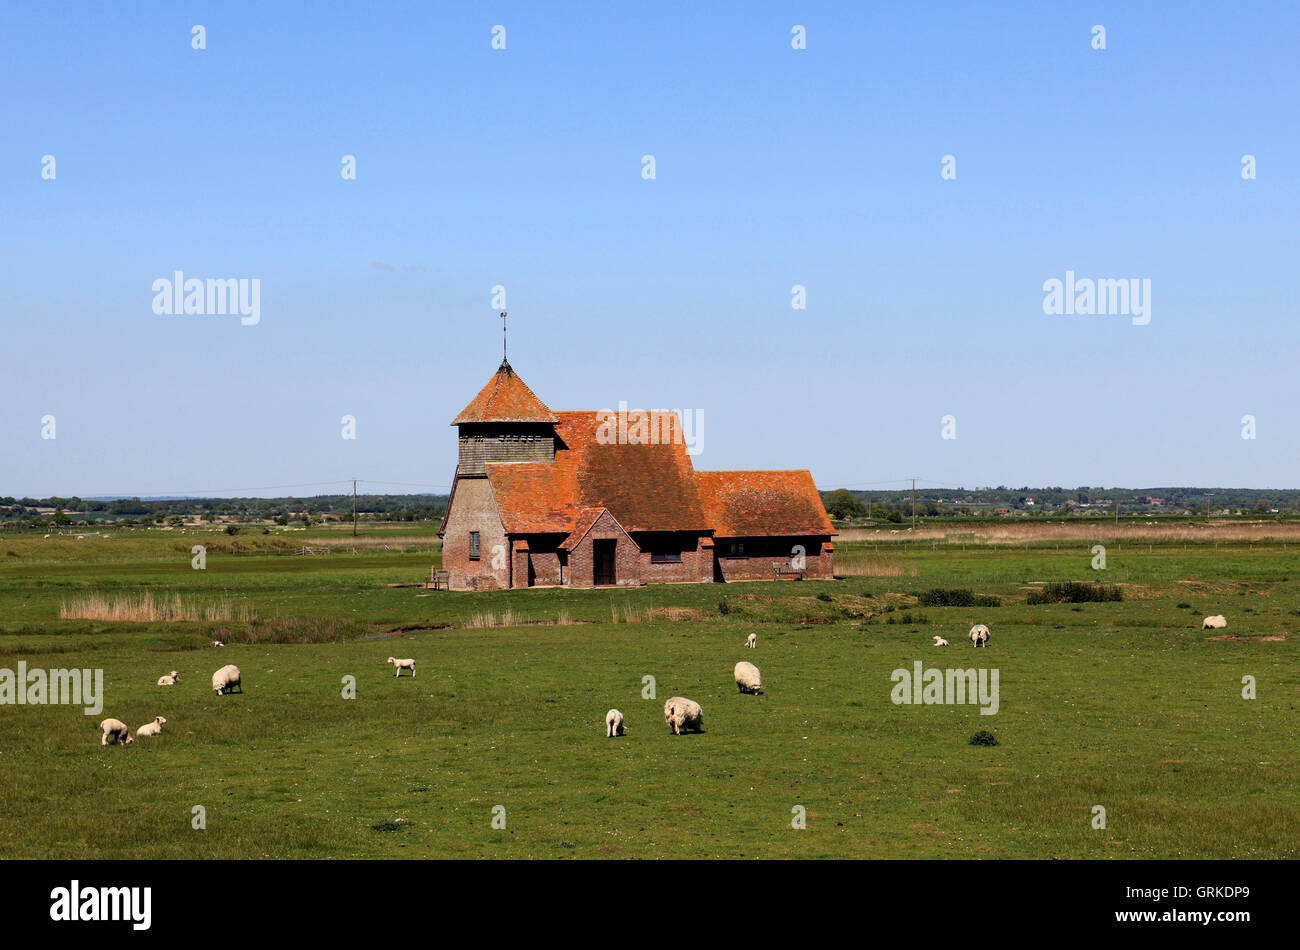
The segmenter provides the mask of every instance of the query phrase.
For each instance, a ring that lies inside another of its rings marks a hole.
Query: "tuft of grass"
[[[969,740],[969,744],[975,746],[995,746],[1000,745],[999,741],[991,731],[985,729],[981,729],[974,733]]]
[[[1001,599],[995,596],[979,595],[966,588],[932,588],[922,592],[918,596],[918,605],[923,606],[988,607],[996,607],[1001,606]]]
[[[1025,602],[1030,605],[1041,604],[1100,602],[1123,601],[1122,589],[1117,585],[1092,584],[1070,581],[1064,582],[1049,582],[1041,588],[1029,591]]]

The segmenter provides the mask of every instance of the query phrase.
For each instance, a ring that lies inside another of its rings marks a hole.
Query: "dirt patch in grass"
[[[415,624],[401,625],[391,629],[388,634],[398,635],[414,631],[450,629],[451,625],[443,623],[437,624]]]

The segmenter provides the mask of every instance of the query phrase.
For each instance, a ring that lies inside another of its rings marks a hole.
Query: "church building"
[[[440,535],[450,588],[482,590],[542,586],[637,586],[648,583],[719,582],[787,577],[832,578],[833,529],[809,471],[695,471],[678,415],[671,412],[626,413],[549,410],[504,360],[495,374],[452,423],[459,429],[459,458]]]

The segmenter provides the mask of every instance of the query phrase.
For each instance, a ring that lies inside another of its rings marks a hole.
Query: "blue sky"
[[[4,13],[0,158],[0,311],[6,348],[0,430],[0,495],[268,494],[329,492],[356,475],[370,491],[446,491],[455,461],[452,420],[498,366],[501,334],[491,287],[506,286],[512,365],[552,408],[691,408],[705,418],[700,468],[811,468],[819,487],[898,487],[911,475],[939,484],[1299,487],[1300,377],[1296,374],[1300,185],[1300,11],[1292,4],[823,4],[771,4],[242,4],[9,5]],[[1044,315],[1042,283],[1069,270],[1082,277],[1151,279],[1151,323],[1135,327],[1127,316]],[[188,277],[260,279],[262,320],[154,314],[152,282],[179,269]],[[792,285],[807,287],[807,310],[791,309]],[[340,438],[342,415],[357,417],[357,439]],[[357,179],[342,180],[341,156],[356,155]],[[939,437],[944,414],[957,417],[957,439]],[[1256,156],[1258,178],[1242,180],[1242,155]],[[956,180],[940,179],[942,156],[956,156]],[[807,50],[791,49],[793,25],[806,26]],[[206,50],[191,49],[192,25],[206,27]],[[1256,416],[1257,439],[1241,439],[1243,415]],[[56,416],[57,439],[40,438],[44,415]],[[1091,48],[1093,25],[1106,26],[1106,50]],[[506,27],[506,50],[490,48],[495,24]],[[641,178],[644,154],[655,155],[656,179]],[[40,176],[45,154],[56,157],[56,179]]]

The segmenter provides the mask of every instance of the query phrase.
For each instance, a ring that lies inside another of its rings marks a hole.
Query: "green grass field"
[[[1089,546],[839,545],[836,582],[645,587],[633,590],[442,593],[413,587],[436,562],[428,526],[365,530],[354,555],[342,532],[105,531],[109,538],[12,534],[0,537],[0,668],[102,668],[105,709],[93,717],[72,706],[0,705],[0,858],[693,857],[1294,858],[1300,856],[1300,662],[1300,556],[1277,545],[1112,545],[1106,571],[1091,571]],[[928,667],[998,668],[1000,711],[983,717],[975,705],[894,705],[891,672],[920,660]],[[139,596],[146,593],[252,610],[252,621],[115,622],[60,618],[60,607],[88,594]],[[1028,586],[1053,579],[1121,584],[1123,602],[1026,605]],[[97,722],[112,715],[134,728],[158,715],[168,718],[162,737],[101,748]],[[663,700],[680,693],[704,706],[704,733],[674,737],[663,721]],[[1002,599],[998,607],[920,607],[915,595],[933,587],[960,587]],[[218,698],[209,687],[211,672],[228,662],[242,668],[245,692]],[[741,659],[762,668],[765,693],[739,695],[731,669]],[[602,718],[610,706],[625,712],[628,736],[607,741]],[[418,677],[395,679],[387,656],[416,657]],[[991,626],[990,648],[973,650],[965,633],[974,621]],[[335,554],[303,557],[288,551],[332,538]],[[1227,631],[1200,631],[1202,616],[1225,613]],[[208,545],[206,571],[189,566],[193,543]],[[991,729],[1000,745],[970,745],[976,730]],[[153,685],[172,668],[182,673],[176,688]],[[193,806],[206,808],[206,830],[191,828]],[[1254,676],[1258,698],[1243,699],[1243,676]],[[806,829],[791,828],[794,807],[806,809]],[[1092,828],[1095,805],[1106,808],[1106,829]],[[645,676],[655,677],[656,699],[642,698]],[[356,677],[356,698],[342,697],[346,676]],[[494,806],[504,807],[505,828],[493,828]]]

